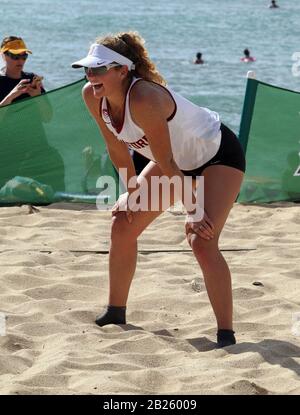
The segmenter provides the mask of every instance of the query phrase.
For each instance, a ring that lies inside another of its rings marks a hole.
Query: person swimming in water
[[[269,4],[269,8],[278,8],[280,7],[276,4],[276,0],[272,0],[270,6]]]
[[[196,55],[196,59],[194,60],[194,64],[203,64],[204,62],[204,60],[202,58],[202,53],[198,52]]]
[[[245,48],[247,49],[244,49],[244,57],[241,58],[241,61],[246,62],[252,62],[256,61],[256,58],[251,56],[250,53],[249,49]]]

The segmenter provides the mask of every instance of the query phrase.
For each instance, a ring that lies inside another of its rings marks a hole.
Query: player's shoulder
[[[134,104],[143,105],[149,105],[157,103],[163,95],[163,88],[159,84],[149,81],[141,79],[134,84],[131,90],[130,96],[130,100],[131,104],[136,105]]]

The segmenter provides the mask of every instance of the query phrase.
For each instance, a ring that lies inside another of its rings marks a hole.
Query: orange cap
[[[21,54],[26,52],[32,54],[32,53],[26,46],[23,40],[21,39],[19,40],[15,40],[7,42],[1,49],[1,51],[2,53],[7,52],[9,52],[13,54]]]

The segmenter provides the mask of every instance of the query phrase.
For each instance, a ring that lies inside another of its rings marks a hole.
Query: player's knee
[[[207,256],[211,251],[216,249],[218,246],[218,242],[216,238],[215,238],[208,240],[193,232],[191,232],[187,234],[187,240],[189,244],[193,251],[199,255],[203,256]]]
[[[136,233],[134,227],[129,223],[125,212],[119,212],[119,213],[112,217],[111,228],[111,241],[114,242],[124,242],[128,243],[131,241],[136,241],[137,238]]]

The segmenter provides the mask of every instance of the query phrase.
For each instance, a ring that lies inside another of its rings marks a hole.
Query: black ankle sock
[[[97,325],[102,326],[100,327],[110,324],[126,324],[126,307],[111,306],[109,305],[105,311],[101,315],[97,316],[95,321]]]
[[[236,340],[234,334],[235,333],[233,330],[220,329],[217,333],[217,347],[220,348],[236,344]]]

